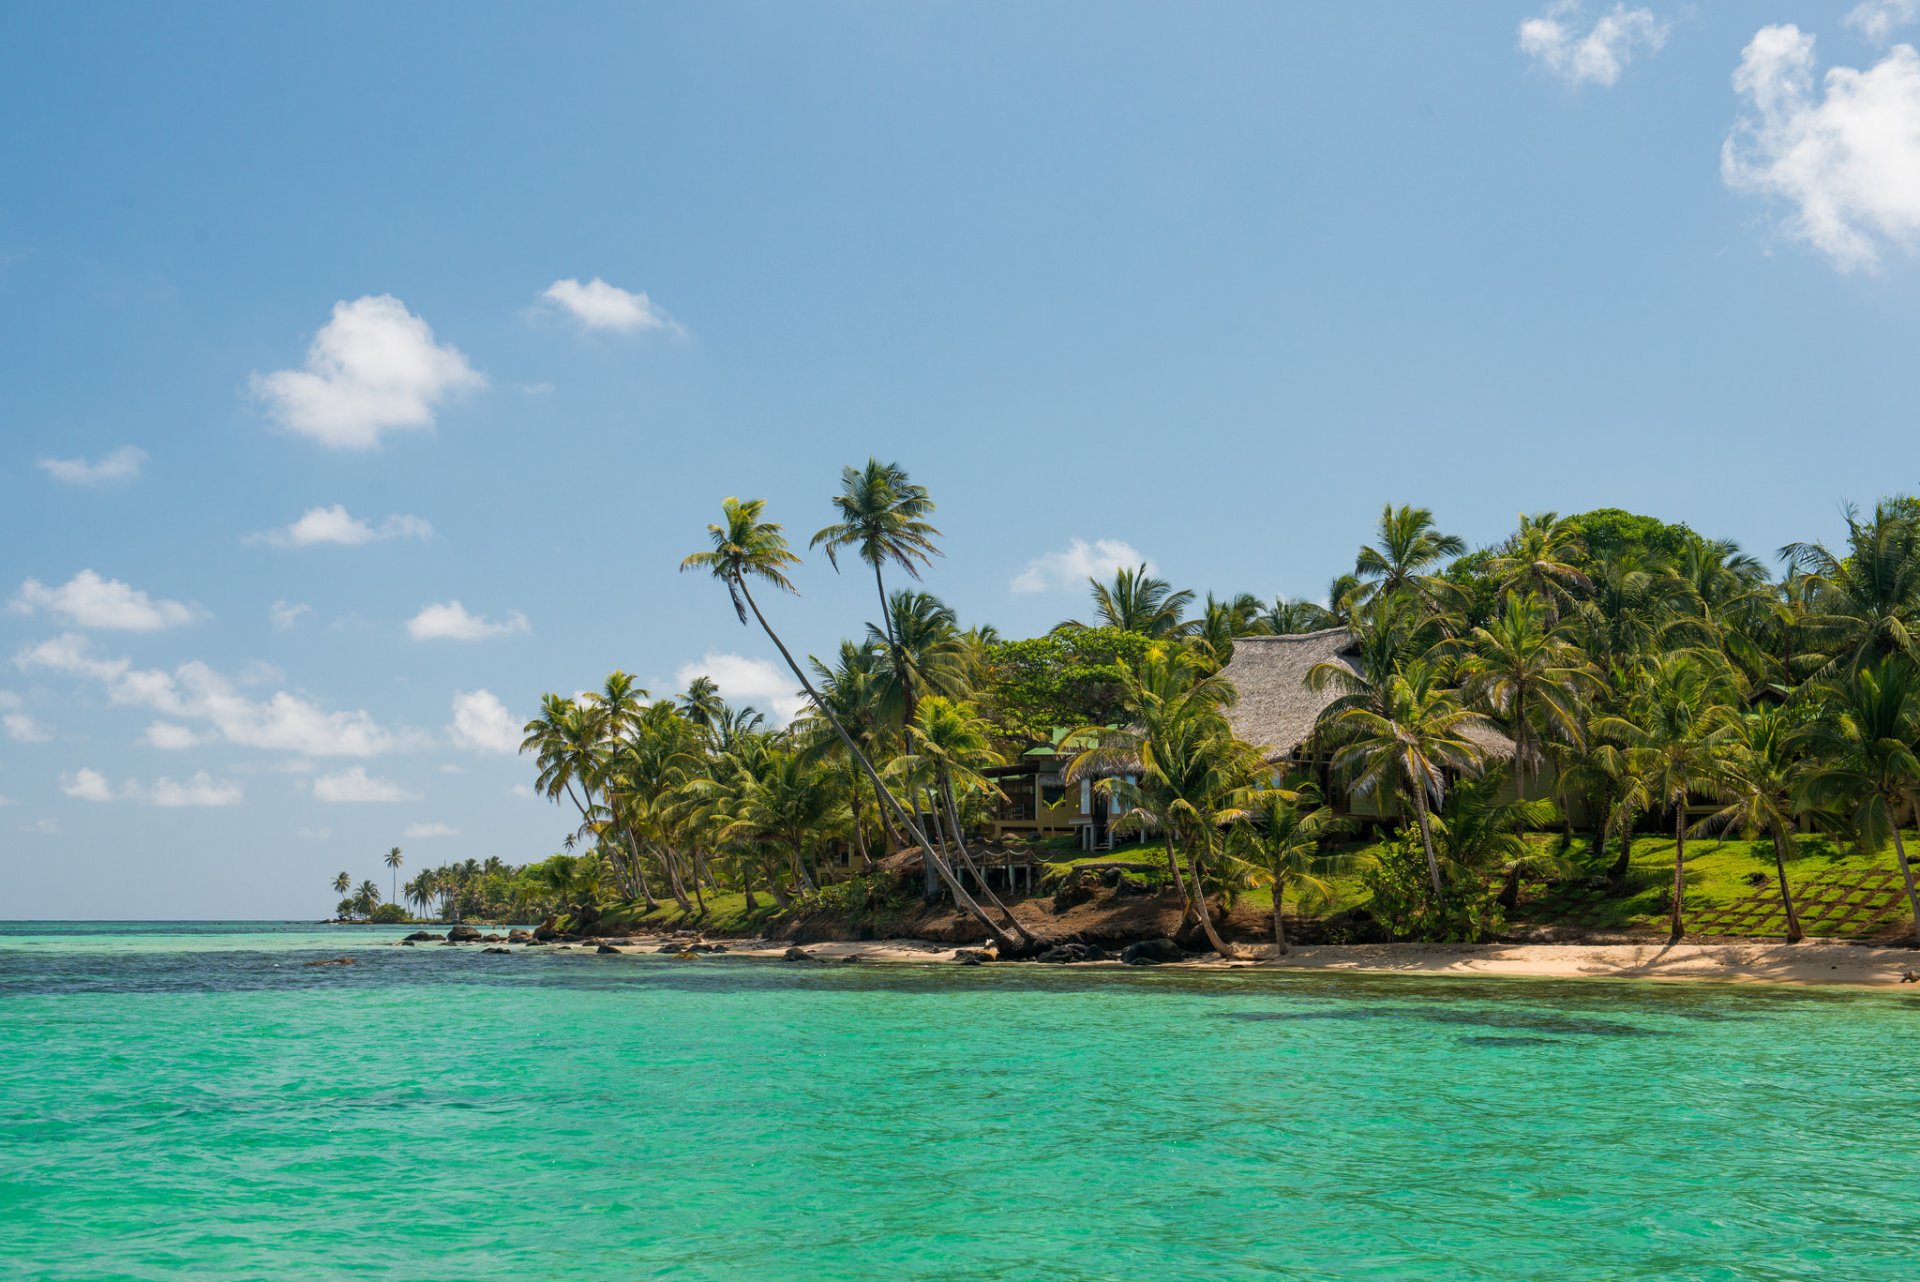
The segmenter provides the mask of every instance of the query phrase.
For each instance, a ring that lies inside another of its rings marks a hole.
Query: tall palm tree
[[[1487,572],[1495,578],[1501,596],[1531,596],[1542,602],[1550,619],[1557,621],[1563,607],[1592,590],[1592,581],[1580,565],[1588,555],[1577,525],[1550,512],[1531,515],[1521,514],[1518,532],[1487,561]]]
[[[1174,591],[1169,583],[1150,574],[1148,566],[1143,564],[1135,568],[1119,567],[1110,585],[1089,577],[1098,625],[1157,638],[1167,638],[1183,634],[1187,630],[1182,619],[1195,598],[1191,590]]]
[[[1245,858],[1266,873],[1272,887],[1272,933],[1277,954],[1284,955],[1290,951],[1283,922],[1284,901],[1289,887],[1299,886],[1326,897],[1332,890],[1324,876],[1337,861],[1324,853],[1325,843],[1344,823],[1321,799],[1318,788],[1309,781],[1294,787],[1269,786],[1252,792],[1246,805],[1249,821],[1239,826],[1240,846]]]
[[[1720,737],[1720,793],[1724,806],[1701,822],[1704,829],[1736,830],[1749,839],[1765,834],[1774,848],[1778,886],[1786,922],[1786,942],[1795,943],[1804,938],[1784,864],[1794,845],[1793,831],[1813,761],[1807,754],[1811,728],[1797,708],[1765,703],[1741,714],[1728,708],[1721,714],[1725,731]]]
[[[1823,763],[1810,779],[1809,794],[1815,801],[1845,812],[1856,840],[1864,849],[1879,850],[1892,843],[1915,924],[1916,940],[1920,940],[1920,895],[1899,826],[1902,809],[1916,814],[1915,793],[1920,790],[1920,758],[1914,747],[1920,736],[1920,671],[1903,656],[1895,655],[1857,667],[1826,687],[1824,714],[1816,726],[1813,740],[1815,756]]]
[[[726,703],[719,693],[717,685],[710,676],[698,675],[690,681],[686,692],[681,698],[679,704],[681,712],[691,723],[704,729],[713,726],[726,711]]]
[[[1444,685],[1438,667],[1423,659],[1409,662],[1386,678],[1374,702],[1338,705],[1326,724],[1331,740],[1339,746],[1332,760],[1334,769],[1350,776],[1349,791],[1356,796],[1393,795],[1413,805],[1436,898],[1445,893],[1432,830],[1431,813],[1444,805],[1449,775],[1473,775],[1483,767],[1484,751],[1470,734],[1492,728],[1484,716],[1460,706],[1455,692]]]
[[[816,710],[829,723],[885,803],[923,851],[923,858],[932,860],[958,905],[983,925],[994,939],[1012,952],[1016,946],[974,900],[943,860],[912,814],[887,790],[874,765],[820,694],[766,618],[752,594],[750,580],[762,582],[782,591],[797,592],[786,572],[800,561],[789,549],[779,524],[762,520],[765,500],[725,498],[722,522],[707,526],[712,548],[690,554],[681,562],[681,571],[705,570],[726,586],[742,626],[750,613],[782,656]]]
[[[942,555],[935,541],[941,532],[925,519],[936,509],[927,489],[910,481],[907,473],[895,463],[882,464],[877,458],[870,458],[864,468],[845,467],[842,472],[840,493],[830,499],[841,519],[814,534],[810,547],[824,547],[830,563],[838,570],[838,552],[849,547],[873,570],[884,622],[888,620],[888,595],[884,584],[883,567],[892,562],[916,580],[933,556]]]
[[[399,902],[397,875],[399,869],[403,863],[402,850],[398,847],[392,847],[382,862],[391,870],[393,883],[390,899],[394,902]]]
[[[1354,575],[1369,584],[1367,591],[1375,597],[1390,597],[1407,590],[1426,601],[1451,596],[1451,587],[1427,573],[1438,568],[1441,562],[1467,552],[1465,541],[1457,536],[1439,532],[1430,508],[1385,505],[1377,527],[1377,545],[1363,545],[1356,559]]]
[[[1646,668],[1628,714],[1608,716],[1597,721],[1594,729],[1624,746],[1653,802],[1672,808],[1675,844],[1674,874],[1670,905],[1670,938],[1676,942],[1684,936],[1685,851],[1688,806],[1694,794],[1717,796],[1724,779],[1719,753],[1728,708],[1738,705],[1738,690],[1722,659],[1682,649],[1660,655]]]
[[[363,881],[354,894],[356,908],[365,916],[370,917],[382,901],[377,885],[369,879]]]
[[[1278,636],[1299,634],[1319,630],[1336,625],[1335,616],[1326,608],[1312,601],[1276,596],[1271,604],[1263,609],[1259,617],[1269,634]]]
[[[1582,734],[1580,697],[1598,684],[1595,672],[1564,629],[1555,623],[1547,606],[1538,597],[1508,595],[1494,619],[1472,631],[1468,639],[1471,648],[1461,665],[1465,694],[1504,721],[1515,743],[1515,766],[1523,785],[1536,773],[1543,760],[1541,740],[1578,744]]]
[[[1804,626],[1828,658],[1821,675],[1829,675],[1842,668],[1855,670],[1877,658],[1896,652],[1920,661],[1920,523],[1909,506],[1887,501],[1878,506],[1870,519],[1862,520],[1854,509],[1847,510],[1848,537],[1845,551],[1836,552],[1819,543],[1792,543],[1781,549],[1792,570],[1807,576],[1811,609]]]
[[[343,896],[347,894],[353,886],[348,872],[340,871],[333,880],[332,885],[334,892]]]

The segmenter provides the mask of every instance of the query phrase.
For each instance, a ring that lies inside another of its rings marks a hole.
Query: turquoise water
[[[37,1279],[320,1278],[883,1280],[914,1279],[1911,1279],[1920,1276],[1920,1002],[1901,994],[1698,986],[1018,968],[798,967],[782,963],[384,946],[402,932],[243,925],[0,926],[0,1277]],[[351,953],[357,966],[306,968],[302,961]]]

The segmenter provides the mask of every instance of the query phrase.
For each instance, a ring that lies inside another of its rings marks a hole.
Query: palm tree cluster
[[[660,699],[616,671],[593,693],[547,697],[524,733],[541,791],[577,821],[566,841],[607,899],[699,915],[719,889],[784,909],[837,883],[865,880],[889,853],[917,850],[927,898],[946,897],[1007,948],[1036,941],[981,876],[975,835],[999,796],[991,771],[1037,743],[1040,714],[1077,747],[1066,781],[1089,780],[1117,824],[1156,846],[1194,924],[1228,954],[1211,900],[1257,884],[1272,887],[1276,944],[1285,896],[1323,886],[1353,808],[1400,826],[1435,900],[1474,884],[1512,906],[1522,877],[1566,874],[1575,815],[1590,821],[1593,853],[1617,885],[1626,878],[1635,828],[1660,824],[1674,836],[1670,929],[1684,932],[1687,839],[1722,831],[1771,841],[1791,935],[1799,937],[1786,870],[1797,832],[1819,829],[1906,861],[1902,832],[1920,775],[1920,508],[1900,500],[1849,518],[1845,545],[1791,544],[1777,580],[1731,544],[1623,511],[1529,515],[1498,545],[1471,551],[1421,507],[1387,506],[1370,541],[1319,603],[1244,595],[1198,598],[1137,565],[1090,584],[1093,616],[1029,641],[1005,641],[913,583],[940,553],[932,497],[895,464],[847,467],[813,547],[872,572],[877,615],[826,659],[797,657],[768,616],[801,560],[761,500],[730,498],[682,569],[718,580],[742,624],[757,625],[782,658],[806,704],[784,728],[728,703],[708,678]],[[1227,668],[1238,639],[1334,629],[1351,633],[1343,661],[1319,664],[1307,680],[1330,699],[1303,760],[1281,760],[1235,736]],[[1552,856],[1528,832],[1558,823],[1564,838]]]

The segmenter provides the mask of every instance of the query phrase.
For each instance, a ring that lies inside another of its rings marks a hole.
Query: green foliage
[[[369,917],[369,921],[376,924],[389,924],[405,922],[411,919],[403,906],[397,903],[387,902],[375,907]]]
[[[1579,535],[1589,554],[1594,560],[1612,560],[1629,553],[1666,562],[1675,562],[1699,538],[1686,524],[1670,524],[1653,517],[1632,513],[1616,508],[1602,508],[1570,517],[1567,522]]]
[[[823,886],[801,897],[801,906],[811,909],[817,908],[848,915],[863,913],[897,911],[907,907],[917,898],[912,888],[900,879],[870,872]]]
[[[993,642],[986,647],[984,701],[1002,728],[1013,738],[1045,743],[1054,728],[1068,725],[1110,722],[1119,710],[1126,672],[1138,668],[1156,644],[1146,636],[1109,627],[1063,631],[1027,640]]]
[[[1406,834],[1380,844],[1373,862],[1361,874],[1361,883],[1370,895],[1369,911],[1395,938],[1451,942],[1482,942],[1495,936],[1505,925],[1493,891],[1477,878],[1461,877],[1444,882],[1444,891],[1436,897],[1428,878],[1424,852],[1416,835]]]

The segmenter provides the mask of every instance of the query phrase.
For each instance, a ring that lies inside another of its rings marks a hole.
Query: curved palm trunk
[[[1207,902],[1202,875],[1202,866],[1199,847],[1197,845],[1190,856],[1190,869],[1196,898],[1198,902],[1198,915],[1208,942],[1223,959],[1236,960],[1242,955],[1223,939],[1215,928]]]
[[[1920,943],[1920,889],[1916,888],[1915,877],[1906,853],[1897,820],[1893,826],[1893,841],[1897,860],[1903,879],[1915,925],[1916,943]]]
[[[1195,916],[1193,897],[1190,892],[1176,856],[1171,824],[1164,831],[1165,850],[1169,868],[1175,884],[1183,899],[1183,915],[1181,925],[1182,930]]]
[[[1675,803],[1675,836],[1676,844],[1671,905],[1670,942],[1677,942],[1684,936],[1683,905],[1685,882],[1685,870],[1684,853],[1686,804],[1684,798]]]
[[[733,581],[765,633],[774,644],[812,702],[833,728],[875,788],[884,803],[892,807],[909,833],[918,841],[927,858],[936,861],[940,875],[946,881],[958,904],[986,928],[990,937],[1006,951],[1017,952],[1019,948],[992,920],[967,892],[944,862],[939,860],[933,845],[914,818],[885,787],[873,765],[861,751],[838,717],[818,692],[764,616],[743,580],[736,576]]]
[[[1414,791],[1414,797],[1418,822],[1433,891],[1437,899],[1444,894],[1441,872],[1433,840],[1424,787],[1417,786]]]
[[[1290,951],[1283,924],[1284,880],[1276,876],[1273,885],[1272,929],[1277,955],[1286,956]]]
[[[1784,864],[1789,837],[1777,823],[1772,830],[1778,884],[1786,919],[1786,943],[1798,943],[1804,938],[1804,931],[1798,918],[1790,890]]]
[[[942,770],[939,787],[944,796],[949,830],[952,834],[954,847],[990,902],[1006,919],[1009,926],[1030,947],[1039,942],[1024,926],[992,889],[982,871],[976,864],[966,846],[952,789],[950,775]]]

